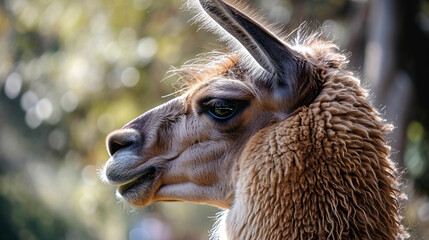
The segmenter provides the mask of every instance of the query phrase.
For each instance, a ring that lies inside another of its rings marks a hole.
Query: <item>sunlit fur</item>
[[[185,201],[206,204],[226,209],[220,216],[212,235],[212,239],[381,239],[403,239],[408,237],[400,221],[400,202],[403,196],[400,191],[395,167],[389,158],[390,150],[384,139],[393,127],[385,122],[367,100],[367,92],[360,87],[360,81],[351,72],[344,69],[347,59],[332,42],[321,40],[320,34],[302,34],[298,31],[296,40],[289,43],[290,47],[299,54],[298,58],[310,66],[309,79],[322,87],[316,92],[301,91],[314,101],[309,104],[302,104],[291,112],[284,112],[272,94],[272,90],[255,85],[255,78],[263,76],[256,73],[251,64],[243,63],[243,54],[239,52],[209,54],[187,64],[174,72],[180,75],[184,85],[180,96],[140,116],[109,136],[108,144],[132,139],[133,143],[114,153],[104,168],[106,181],[122,186],[144,176],[143,181],[124,194],[118,194],[134,206],[145,206],[158,201]],[[248,105],[236,118],[224,125],[212,120],[201,108],[201,100],[213,98],[230,99],[248,101]]]

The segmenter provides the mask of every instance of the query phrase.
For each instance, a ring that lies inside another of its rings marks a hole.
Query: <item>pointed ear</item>
[[[257,83],[270,89],[272,93],[276,95],[276,98],[282,99],[285,107],[284,111],[293,111],[297,106],[307,104],[302,102],[304,97],[308,102],[309,96],[299,96],[306,93],[300,93],[301,90],[316,87],[314,86],[305,86],[312,75],[312,70],[309,64],[301,58],[299,54],[289,47],[281,40],[266,28],[257,22],[240,10],[227,2],[219,0],[199,0],[199,4],[206,14],[237,41],[263,69],[264,73],[260,75]]]

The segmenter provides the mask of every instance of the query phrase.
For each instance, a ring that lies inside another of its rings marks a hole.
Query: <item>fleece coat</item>
[[[358,80],[349,73],[339,70],[331,69],[324,73],[323,89],[311,105],[300,107],[285,120],[258,132],[249,142],[236,172],[237,183],[236,200],[226,217],[226,231],[229,239],[268,239],[272,240],[287,239],[400,239],[406,237],[398,213],[401,195],[395,175],[395,168],[389,157],[390,149],[383,138],[391,131],[391,125],[385,123],[366,100],[367,94],[360,86]]]

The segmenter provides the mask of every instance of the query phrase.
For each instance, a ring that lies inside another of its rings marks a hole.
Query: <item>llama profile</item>
[[[117,195],[135,206],[146,206],[154,202],[167,201],[184,201],[206,204],[225,209],[218,221],[212,237],[216,239],[260,239],[264,240],[293,239],[404,239],[408,236],[400,222],[399,205],[403,196],[399,189],[395,168],[389,157],[390,149],[383,137],[391,131],[391,125],[385,123],[366,99],[368,93],[360,87],[360,82],[351,72],[344,69],[347,59],[333,43],[324,40],[317,34],[300,35],[292,42],[282,38],[247,10],[230,1],[212,0],[191,1],[186,4],[199,12],[198,21],[230,43],[231,52],[211,54],[184,66],[179,73],[186,86],[176,98],[143,114],[108,136],[107,145],[111,157],[106,163],[103,174],[106,181],[118,186]]]

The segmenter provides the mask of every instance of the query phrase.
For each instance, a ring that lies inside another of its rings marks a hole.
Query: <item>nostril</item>
[[[112,155],[118,151],[123,148],[125,148],[133,144],[133,142],[124,142],[112,141],[108,143],[108,147],[110,155]]]
[[[128,147],[133,145],[139,142],[140,138],[140,134],[136,131],[131,129],[125,129],[123,130],[119,130],[112,133],[107,137],[106,141],[109,154],[112,156],[117,152]]]

